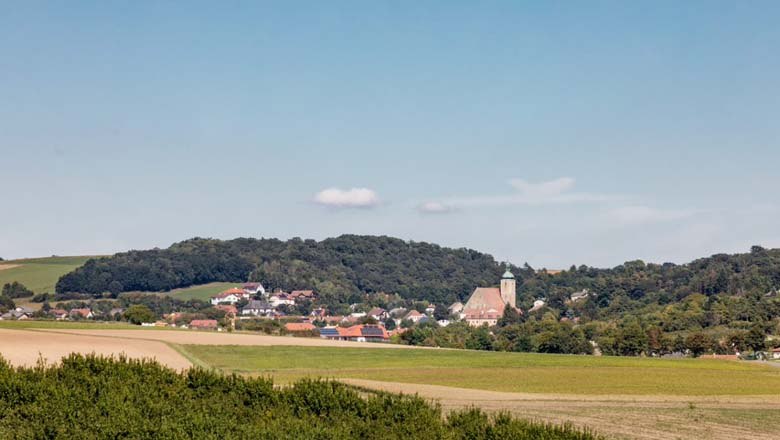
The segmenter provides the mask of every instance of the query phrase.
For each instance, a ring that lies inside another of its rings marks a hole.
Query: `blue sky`
[[[681,262],[718,252],[746,251],[751,244],[780,247],[780,56],[780,5],[776,2],[439,2],[136,2],[5,2],[0,5],[0,174],[3,207],[0,219],[0,256],[6,258],[61,254],[104,253],[160,246],[194,236],[312,237],[318,239],[345,233],[382,234],[485,251],[519,264],[555,268],[578,264],[609,266],[631,259]]]

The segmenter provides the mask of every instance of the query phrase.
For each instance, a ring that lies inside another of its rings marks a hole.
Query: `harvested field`
[[[17,264],[0,264],[0,271],[5,270],[11,269],[21,266]]]
[[[368,343],[326,340],[317,338],[307,338],[288,336],[271,336],[255,334],[219,332],[184,330],[179,331],[167,330],[95,330],[73,329],[61,329],[47,328],[38,331],[78,335],[86,335],[109,338],[135,339],[161,341],[174,344],[191,345],[203,345],[266,346],[334,347],[368,348],[387,349],[414,349],[410,347],[391,344]]]
[[[722,396],[709,398],[682,396],[594,396],[518,393],[509,393],[428,385],[416,385],[352,379],[340,379],[347,383],[367,388],[399,393],[413,393],[438,402],[446,409],[466,408],[476,406],[488,411],[508,411],[520,417],[559,423],[570,422],[578,426],[587,426],[597,432],[608,435],[612,438],[650,440],[681,439],[690,440],[706,438],[712,440],[771,438],[780,426],[776,416],[780,411],[780,396]]]
[[[49,363],[57,362],[63,357],[73,352],[84,353],[93,353],[105,355],[118,355],[123,354],[132,358],[152,358],[170,367],[177,369],[184,369],[190,367],[191,363],[174,349],[162,342],[125,338],[109,338],[97,336],[4,329],[0,329],[0,354],[14,365],[34,366],[41,356]]]

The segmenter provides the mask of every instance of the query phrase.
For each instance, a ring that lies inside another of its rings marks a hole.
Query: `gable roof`
[[[218,324],[216,320],[210,319],[204,319],[200,320],[193,320],[190,322],[190,326],[193,327],[211,327],[216,328]]]
[[[285,323],[285,329],[292,332],[299,331],[311,331],[317,329],[314,325],[310,323]]]
[[[503,311],[505,304],[501,296],[500,289],[498,288],[493,287],[489,288],[476,288],[472,295],[464,307],[464,312],[494,309],[497,310]]]

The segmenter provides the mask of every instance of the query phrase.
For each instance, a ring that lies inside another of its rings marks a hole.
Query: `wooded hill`
[[[262,281],[267,289],[313,289],[326,298],[359,301],[361,293],[378,292],[396,293],[404,298],[425,299],[436,302],[450,301],[466,298],[477,285],[495,285],[504,270],[492,256],[469,249],[451,249],[428,243],[410,242],[388,237],[344,235],[319,241],[294,238],[290,240],[241,238],[227,241],[197,238],[177,243],[168,248],[120,253],[113,256],[89,260],[85,265],[61,277],[56,287],[57,293],[87,293],[99,296],[106,292],[114,294],[124,291],[161,291],[218,281],[229,282]]]
[[[114,294],[124,291],[161,291],[218,281],[229,282],[262,281],[268,289],[313,289],[326,298],[346,302],[359,301],[362,294],[378,292],[396,293],[404,298],[446,303],[467,298],[475,287],[496,285],[503,271],[503,266],[490,255],[469,249],[454,249],[423,242],[409,242],[390,237],[345,235],[320,241],[295,238],[290,240],[241,238],[228,241],[196,238],[177,243],[168,248],[127,252],[87,261],[85,265],[63,276],[55,286],[58,293],[80,292],[100,296],[107,292]],[[528,309],[535,298],[546,298],[549,307],[563,313],[570,308],[569,296],[576,291],[588,288],[592,295],[577,307],[585,315],[617,314],[649,304],[663,305],[682,301],[691,295],[748,297],[770,295],[780,286],[780,249],[765,249],[755,245],[749,253],[730,255],[720,254],[681,265],[670,264],[648,264],[637,260],[609,269],[599,269],[586,266],[572,267],[554,275],[527,266],[512,268],[518,280],[518,303]],[[755,310],[748,313],[769,313]]]

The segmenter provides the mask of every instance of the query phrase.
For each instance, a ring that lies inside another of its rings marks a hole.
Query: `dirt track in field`
[[[466,408],[476,406],[488,411],[507,411],[524,418],[556,423],[569,423],[590,428],[595,431],[616,438],[649,440],[674,439],[700,439],[717,440],[775,438],[780,427],[780,396],[725,396],[703,397],[669,396],[591,396],[497,392],[430,385],[408,384],[352,379],[339,379],[345,382],[362,387],[400,393],[415,393],[427,399],[439,402],[445,410]],[[766,419],[766,423],[761,421],[762,416]]]
[[[0,264],[0,271],[10,269],[21,266],[17,264]]]
[[[92,353],[106,355],[117,355],[124,354],[132,358],[152,358],[175,369],[184,369],[190,367],[191,363],[172,348],[163,342],[124,338],[110,338],[88,335],[77,335],[24,330],[0,329],[0,354],[14,365],[32,366],[42,357],[49,363],[56,363],[63,357],[73,352],[84,353]]]
[[[62,334],[98,336],[108,338],[114,338],[148,340],[160,341],[177,344],[190,345],[210,345],[273,346],[277,345],[286,346],[344,347],[360,348],[397,349],[415,349],[413,347],[391,344],[367,343],[343,341],[333,341],[316,338],[308,338],[288,336],[269,336],[265,335],[203,331],[146,330],[100,330],[52,329],[37,329],[34,331]]]

